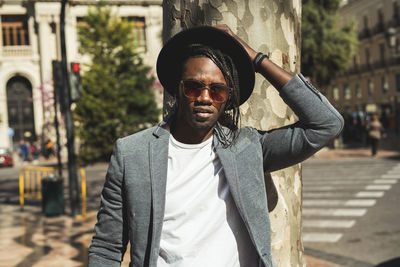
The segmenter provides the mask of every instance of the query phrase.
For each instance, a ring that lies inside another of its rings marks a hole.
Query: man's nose
[[[202,102],[210,102],[211,104],[212,100],[212,97],[211,99],[209,88],[205,88],[207,87],[203,88],[200,95],[197,99],[197,101]]]

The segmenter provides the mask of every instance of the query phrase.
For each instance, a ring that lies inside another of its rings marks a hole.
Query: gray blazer
[[[341,116],[319,92],[301,75],[297,75],[280,90],[281,97],[289,105],[299,118],[298,122],[288,126],[264,132],[248,127],[240,129],[237,142],[229,148],[223,148],[215,135],[213,142],[218,156],[222,163],[232,196],[247,228],[252,241],[264,266],[273,266],[271,252],[270,225],[263,171],[274,171],[300,162],[312,155],[340,133],[344,124]],[[94,235],[89,251],[89,267],[108,266],[120,266],[128,240],[131,244],[131,266],[139,267],[156,266],[159,250],[164,213],[169,136],[169,132],[159,125],[124,138],[117,140],[110,163],[101,197],[101,203]]]

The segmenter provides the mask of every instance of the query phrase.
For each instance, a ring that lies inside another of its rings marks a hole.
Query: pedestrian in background
[[[38,163],[39,151],[38,147],[36,142],[31,142],[30,145],[30,150],[31,154],[34,164],[37,164]]]
[[[368,122],[367,127],[368,135],[371,146],[371,154],[372,156],[376,156],[380,139],[385,136],[385,132],[384,128],[379,120],[379,118],[377,114],[373,114],[372,116],[372,120]]]
[[[50,156],[54,155],[54,143],[49,139],[48,139],[45,144],[44,147],[44,153],[43,153],[45,158],[48,159],[49,159]]]
[[[218,28],[204,26],[183,31],[170,39],[160,52],[157,63],[157,73],[162,85],[176,100],[175,108],[164,121],[157,126],[117,140],[106,177],[94,236],[89,251],[89,267],[120,266],[128,241],[131,243],[130,266],[143,267],[202,266],[223,267],[270,267],[274,266],[271,251],[271,233],[264,173],[284,168],[305,160],[327,144],[341,132],[344,120],[323,95],[301,75],[292,75],[270,61],[265,54],[256,52],[240,39],[224,24]],[[255,75],[256,70],[276,88],[282,98],[299,117],[299,122],[269,131],[263,131],[248,127],[240,128],[240,115],[239,106],[247,100],[253,91]]]
[[[29,148],[27,144],[24,140],[22,140],[20,141],[19,150],[19,154],[21,162],[23,162],[27,160],[29,151]]]

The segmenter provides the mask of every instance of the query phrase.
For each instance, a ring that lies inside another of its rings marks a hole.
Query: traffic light
[[[81,98],[82,94],[82,89],[80,73],[80,64],[76,62],[71,62],[70,81],[71,89],[70,96],[71,102],[75,102],[79,100]]]

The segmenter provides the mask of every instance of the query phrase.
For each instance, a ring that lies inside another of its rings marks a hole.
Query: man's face
[[[220,115],[223,113],[226,101],[220,102],[221,101],[216,102],[210,91],[211,90],[203,89],[198,97],[187,97],[183,92],[183,86],[181,81],[179,89],[179,98],[178,119],[177,123],[182,123],[185,127],[189,127],[193,130],[209,130],[214,127]],[[182,80],[183,81],[198,81],[204,84],[208,87],[218,85],[227,85],[224,77],[221,71],[215,63],[210,59],[206,57],[200,57],[198,58],[189,58],[183,67]]]

